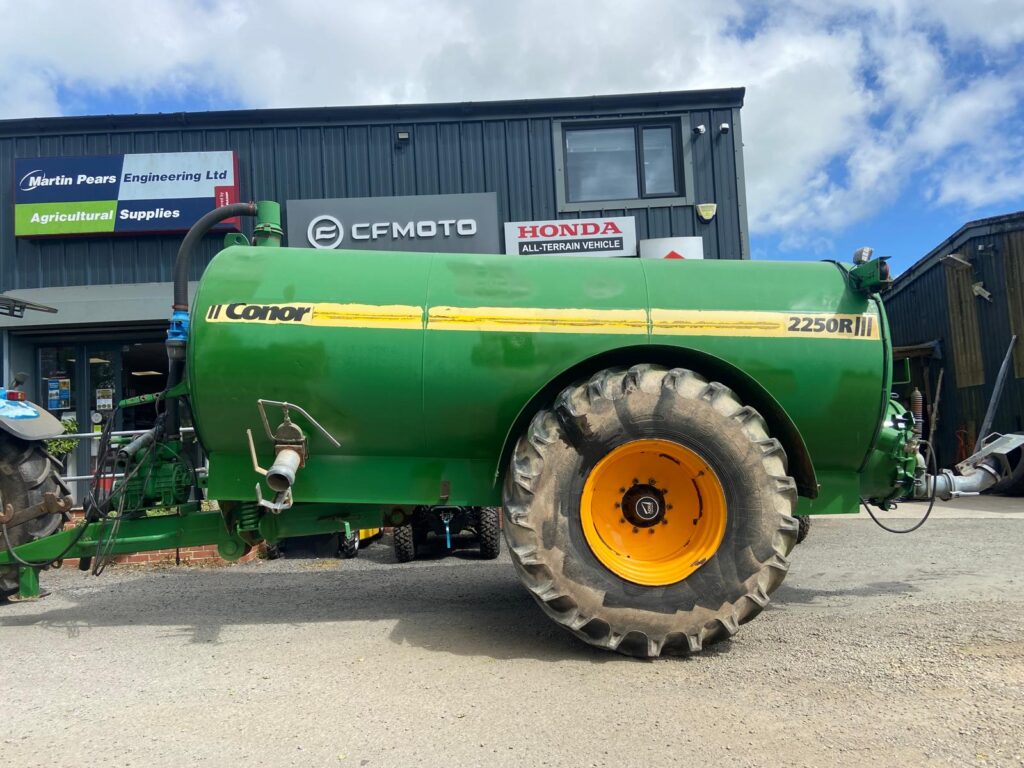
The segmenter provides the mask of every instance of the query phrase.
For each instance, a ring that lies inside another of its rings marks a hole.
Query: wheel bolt
[[[667,525],[668,523],[667,519],[663,518],[661,521],[661,525]]]
[[[638,479],[637,478],[633,478],[632,483],[634,485],[638,485],[639,483]]]
[[[648,531],[648,533],[653,535],[655,533],[655,529],[653,528],[649,528]]]
[[[632,531],[634,534],[638,533],[638,529],[639,530],[637,527],[633,527],[632,530]]]
[[[624,524],[626,522],[625,518],[623,517],[622,519],[621,517],[619,523]]]
[[[656,481],[653,477],[648,479],[648,484],[654,487],[656,487]]]

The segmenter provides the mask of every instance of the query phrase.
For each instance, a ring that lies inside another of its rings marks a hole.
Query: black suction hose
[[[181,383],[184,375],[185,359],[185,346],[187,341],[189,318],[188,280],[191,257],[196,247],[216,224],[226,219],[238,216],[256,216],[257,206],[255,202],[231,204],[216,208],[203,216],[189,229],[180,246],[174,268],[172,316],[166,344],[168,356],[168,368],[167,391]],[[165,425],[165,434],[172,439],[179,437],[180,418],[177,398],[170,398],[167,402]]]
[[[182,241],[177,256],[174,272],[173,310],[188,310],[189,305],[188,294],[188,279],[191,256],[196,246],[216,224],[226,219],[238,216],[255,216],[257,207],[255,202],[231,204],[216,208],[203,216],[191,227]]]

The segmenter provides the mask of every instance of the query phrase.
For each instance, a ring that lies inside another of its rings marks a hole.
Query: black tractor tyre
[[[65,500],[70,494],[59,473],[62,467],[58,461],[46,451],[44,443],[39,441],[24,441],[0,430],[0,515],[7,511],[15,516],[6,525],[7,537],[11,548],[49,535],[59,530],[69,517],[63,512],[39,512],[46,509],[46,494],[51,493],[59,500]],[[17,566],[0,567],[0,600],[18,592],[18,577]],[[0,548],[6,551],[8,544],[0,531]]]
[[[798,531],[796,540],[796,544],[801,544],[808,537],[811,526],[811,518],[808,516],[801,516],[796,518],[798,522]]]
[[[339,555],[344,559],[351,559],[358,556],[360,547],[360,540],[358,531],[353,531],[350,536],[339,535],[340,546],[339,551]]]
[[[479,532],[481,557],[488,560],[497,558],[500,553],[501,538],[500,513],[499,509],[494,507],[481,507],[479,514]]]
[[[738,627],[761,612],[789,570],[788,556],[795,543],[799,525],[792,515],[798,498],[795,483],[787,473],[787,458],[781,443],[769,436],[766,422],[752,407],[744,406],[730,389],[685,369],[638,365],[627,369],[603,370],[582,384],[564,389],[552,408],[538,413],[517,443],[504,481],[505,535],[519,577],[548,616],[588,644],[638,657],[691,653],[734,634]],[[636,439],[671,440],[698,454],[718,476],[724,493],[726,513],[724,537],[714,554],[686,579],[664,586],[644,586],[622,579],[598,561],[586,540],[581,524],[581,493],[591,468],[613,449]]]
[[[413,527],[411,524],[406,524],[397,526],[393,529],[394,549],[396,560],[401,563],[409,562],[415,559],[416,549]]]

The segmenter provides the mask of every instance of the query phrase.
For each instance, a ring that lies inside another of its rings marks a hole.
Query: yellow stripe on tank
[[[652,335],[724,336],[739,337],[845,339],[879,340],[879,317],[874,314],[839,314],[816,312],[788,312],[651,309]]]
[[[419,306],[405,305],[332,304],[315,304],[310,325],[363,328],[423,329],[423,308]]]
[[[880,317],[875,314],[841,314],[817,312],[798,312],[653,309],[649,313],[643,309],[608,309],[438,306],[430,308],[424,325],[424,312],[421,306],[324,303],[292,303],[268,304],[240,302],[210,305],[205,314],[205,321],[213,323],[246,323],[346,328],[463,331],[520,333],[607,334],[641,335],[649,331],[656,336],[701,336],[874,340],[880,339]]]
[[[433,330],[523,332],[612,334],[646,334],[648,330],[648,313],[642,309],[597,310],[593,309],[503,307],[464,307],[436,306],[429,309],[427,328]]]

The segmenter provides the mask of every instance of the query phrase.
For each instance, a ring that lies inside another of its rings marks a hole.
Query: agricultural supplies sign
[[[522,222],[510,222],[505,224],[505,250],[508,255],[580,255],[603,256],[634,256],[638,253],[634,217],[616,217],[612,218],[580,219]]]
[[[36,237],[93,234],[147,233],[185,231],[210,209],[239,201],[237,165],[234,151],[215,152],[133,154],[100,156],[15,159],[15,234],[19,237]],[[220,226],[237,227],[237,220],[229,220]]]
[[[322,250],[347,249],[463,253],[499,253],[496,193],[474,193],[470,194],[432,195],[287,201],[288,246],[317,248]]]

